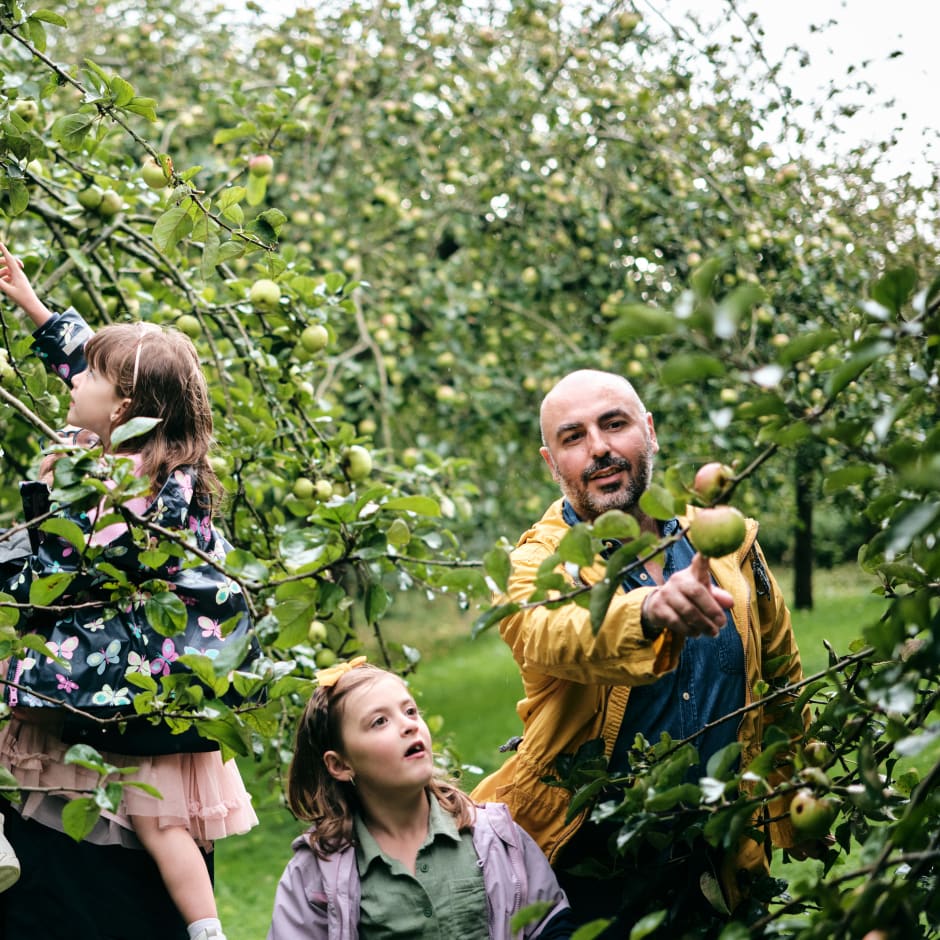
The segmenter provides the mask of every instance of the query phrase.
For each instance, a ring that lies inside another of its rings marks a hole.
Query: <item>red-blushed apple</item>
[[[716,461],[704,464],[696,473],[693,484],[693,488],[697,495],[705,502],[710,504],[716,499],[734,477],[733,468]]]
[[[252,156],[248,162],[249,173],[253,176],[260,177],[265,177],[270,176],[273,171],[274,162],[272,157],[267,154],[258,154]]]
[[[827,834],[837,812],[837,806],[835,802],[828,798],[816,796],[810,788],[802,788],[796,792],[790,805],[790,816],[793,827],[799,834],[808,839],[819,839]]]

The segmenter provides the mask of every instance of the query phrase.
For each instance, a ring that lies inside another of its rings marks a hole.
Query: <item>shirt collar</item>
[[[421,847],[422,849],[438,838],[449,839],[458,843],[461,838],[454,817],[449,813],[443,810],[438,801],[433,795],[429,795],[429,809],[428,834]],[[354,817],[354,833],[357,844],[356,848],[357,860],[360,872],[365,872],[377,858],[390,865],[392,860],[384,854],[358,812]]]

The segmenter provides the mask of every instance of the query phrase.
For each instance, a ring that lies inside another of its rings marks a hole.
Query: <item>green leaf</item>
[[[246,194],[246,200],[249,206],[258,206],[264,201],[267,188],[268,177],[249,174],[247,183]]]
[[[763,289],[756,285],[742,285],[731,291],[715,308],[713,318],[713,327],[715,335],[722,339],[731,339],[737,331],[741,319],[747,313],[758,303],[764,299],[765,293]]]
[[[155,246],[162,251],[169,252],[182,240],[188,236],[192,229],[192,220],[186,208],[182,206],[174,206],[158,218],[153,229],[153,237]]]
[[[439,502],[429,497],[418,495],[408,495],[410,496],[395,497],[382,504],[382,510],[407,511],[420,515],[431,517],[438,517],[441,513]]]
[[[67,28],[68,24],[67,20],[59,14],[46,9],[41,9],[30,13],[31,17],[56,26]]]
[[[485,611],[474,621],[471,632],[471,637],[475,638],[488,629],[508,616],[515,613],[519,610],[519,605],[515,603],[511,603],[493,607]]]
[[[869,366],[883,356],[890,354],[893,348],[889,343],[881,341],[868,342],[858,345],[849,359],[833,372],[828,381],[827,393],[831,396],[835,396],[859,376]]]
[[[47,46],[46,32],[42,22],[36,18],[30,17],[23,23],[24,30],[30,41],[40,53],[45,53]]]
[[[39,528],[44,531],[53,534],[66,541],[75,548],[78,552],[82,552],[85,548],[86,543],[85,536],[81,528],[73,521],[60,517],[53,517],[44,521]]]
[[[618,317],[610,329],[610,337],[613,342],[622,342],[636,338],[669,334],[675,330],[675,319],[672,313],[662,309],[639,304],[630,304],[618,308]]]
[[[739,742],[732,742],[719,750],[710,757],[707,764],[706,772],[708,776],[718,780],[726,780],[736,766],[743,747]]]
[[[818,350],[826,348],[838,341],[840,335],[833,329],[823,329],[818,331],[811,332],[789,338],[788,342],[781,347],[777,355],[777,361],[784,365],[791,365],[807,357]]]
[[[269,569],[264,563],[260,561],[249,551],[242,549],[231,549],[225,557],[225,564],[232,574],[259,582],[263,581],[268,577]]]
[[[610,510],[603,513],[594,520],[592,527],[594,537],[601,540],[611,539],[621,541],[637,537],[640,533],[639,525],[634,517],[620,510]]]
[[[156,101],[150,97],[137,97],[133,98],[125,107],[126,111],[142,116],[151,122],[156,122]]]
[[[59,118],[54,122],[51,131],[52,137],[67,151],[76,151],[82,148],[85,139],[94,126],[95,120],[94,115],[81,113],[73,113]]]
[[[366,594],[365,601],[365,616],[369,624],[374,624],[379,620],[388,608],[391,598],[387,590],[380,584],[374,582],[369,584]]]
[[[163,419],[151,417],[136,417],[117,427],[113,432],[111,436],[111,441],[112,447],[148,433]]]
[[[113,102],[116,107],[123,107],[129,103],[134,97],[135,92],[133,86],[121,77],[116,76],[111,79],[109,85],[113,98]]]
[[[897,315],[911,297],[917,282],[916,270],[909,265],[901,268],[888,271],[873,287],[871,292],[872,298]]]
[[[651,484],[641,496],[640,501],[640,508],[646,513],[655,519],[662,521],[672,519],[676,514],[675,500],[669,490],[657,484]]]
[[[677,353],[672,356],[662,365],[661,378],[664,384],[674,386],[692,382],[696,383],[708,378],[716,378],[725,375],[725,367],[719,359],[704,354],[686,353]]]
[[[29,192],[27,187],[23,181],[18,179],[8,179],[7,184],[7,191],[9,202],[9,211],[11,216],[16,216],[20,215],[28,208],[29,202]]]
[[[569,528],[560,541],[556,553],[562,562],[570,562],[581,568],[590,566],[593,562],[595,555],[594,547],[589,528],[582,523]]]
[[[530,924],[536,924],[544,918],[555,906],[555,902],[542,900],[534,902],[521,909],[511,918],[510,925],[511,930],[514,934]]]
[[[645,915],[635,922],[629,934],[629,940],[642,940],[656,931],[663,922],[668,911],[660,910]]]
[[[485,553],[483,559],[484,570],[500,591],[505,592],[511,571],[511,560],[508,552],[499,546]]]
[[[691,285],[696,298],[701,301],[708,299],[711,295],[715,281],[724,266],[724,262],[718,258],[708,258],[691,275]]]
[[[619,586],[619,582],[609,576],[605,576],[602,580],[593,585],[590,591],[590,603],[589,608],[593,633],[596,637],[602,625],[610,605],[613,596]]]
[[[81,797],[69,801],[62,810],[63,831],[77,842],[81,842],[93,829],[100,815],[101,809],[95,800],[89,797]]]
[[[32,606],[45,606],[50,604],[62,595],[67,589],[74,577],[74,573],[68,572],[60,572],[45,577],[36,579],[31,583],[29,591],[29,601]]]
[[[254,136],[257,131],[256,125],[252,122],[243,122],[236,126],[231,128],[224,128],[217,131],[213,138],[213,146],[217,146],[234,141],[240,140]]]
[[[162,636],[170,637],[180,634],[185,630],[188,616],[186,606],[181,599],[173,592],[165,591],[154,595],[145,602],[144,607],[147,621],[156,632]]]

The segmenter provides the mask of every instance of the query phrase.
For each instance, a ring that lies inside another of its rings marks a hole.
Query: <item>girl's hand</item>
[[[37,328],[43,324],[54,315],[37,296],[29,280],[22,269],[22,263],[12,255],[4,244],[0,242],[0,291],[29,315]]]

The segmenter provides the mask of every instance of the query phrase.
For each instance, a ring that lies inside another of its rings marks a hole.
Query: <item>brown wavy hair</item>
[[[197,351],[189,337],[178,330],[141,322],[108,325],[97,331],[85,345],[84,353],[88,366],[112,382],[119,397],[129,399],[129,405],[111,429],[136,417],[153,417],[161,420],[150,432],[119,444],[115,453],[136,453],[140,455],[142,472],[150,479],[153,495],[157,493],[175,469],[188,465],[195,470],[195,497],[200,508],[210,509],[223,489],[207,458],[213,442],[213,422],[207,382],[201,368]]]
[[[353,691],[374,682],[381,676],[395,674],[370,664],[363,664],[347,671],[332,687],[317,687],[308,703],[298,726],[293,756],[288,774],[287,798],[289,807],[297,818],[315,824],[309,840],[319,857],[326,857],[354,843],[354,814],[361,811],[357,791],[351,783],[335,779],[327,770],[323,755],[330,749],[342,753],[341,727],[346,697]],[[455,782],[441,772],[436,771],[427,788],[429,795],[437,799],[442,808],[453,816],[459,831],[472,829],[475,816],[475,805],[468,795],[459,790]]]

